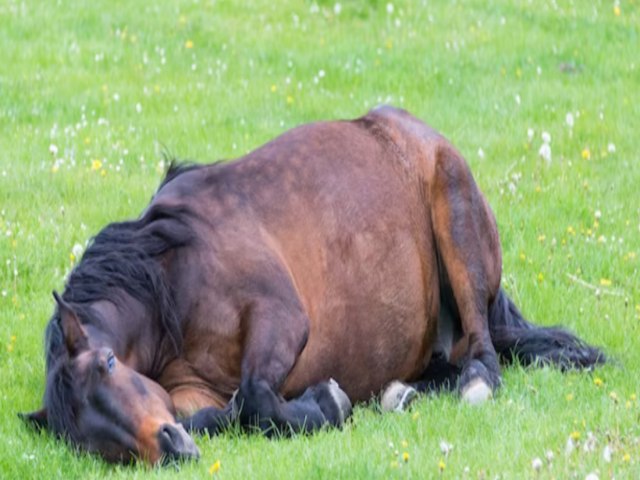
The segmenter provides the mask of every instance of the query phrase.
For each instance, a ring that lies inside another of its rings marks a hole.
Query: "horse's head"
[[[54,294],[58,305],[60,329],[64,340],[63,352],[48,367],[43,409],[21,416],[41,428],[48,428],[84,450],[97,453],[109,461],[129,461],[136,457],[153,463],[166,460],[199,457],[199,452],[192,439],[175,419],[173,405],[167,392],[158,384],[137,372],[118,360],[111,349],[107,347],[93,348],[86,332],[72,307]]]

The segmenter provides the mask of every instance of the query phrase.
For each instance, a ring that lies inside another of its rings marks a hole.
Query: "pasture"
[[[640,64],[640,7],[637,1],[374,1],[183,1],[149,5],[131,1],[4,1],[0,13],[0,478],[64,477],[273,478],[583,478],[594,472],[601,478],[635,478],[640,472],[640,352],[640,173],[638,152]],[[357,117],[381,102],[405,108],[447,136],[467,159],[498,220],[504,259],[503,285],[528,319],[544,325],[561,324],[608,352],[613,362],[591,373],[561,373],[552,369],[504,368],[504,385],[494,400],[478,408],[462,404],[454,394],[417,400],[406,414],[380,414],[375,404],[356,407],[352,421],[343,429],[276,441],[234,430],[215,438],[197,437],[202,459],[178,467],[111,466],[92,456],[77,454],[50,435],[31,432],[15,415],[39,407],[44,387],[43,334],[54,305],[50,290],[60,290],[90,237],[109,222],[135,217],[146,206],[166,167],[162,152],[199,162],[238,157],[293,126],[316,120]]]

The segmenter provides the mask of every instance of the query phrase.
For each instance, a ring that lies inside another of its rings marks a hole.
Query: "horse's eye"
[[[112,351],[108,353],[107,362],[107,370],[109,374],[113,373],[115,366],[116,361],[113,353]]]

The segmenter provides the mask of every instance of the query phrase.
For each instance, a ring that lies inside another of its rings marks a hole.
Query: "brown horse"
[[[566,368],[588,368],[603,361],[604,355],[561,329],[537,327],[525,321],[501,288],[501,251],[494,217],[462,157],[444,138],[406,112],[384,106],[357,120],[309,124],[292,130],[237,161],[209,165],[172,166],[149,206],[137,220],[109,225],[97,235],[70,276],[46,332],[46,384],[43,409],[23,417],[81,447],[115,461],[142,458],[149,461],[198,456],[197,448],[184,428],[213,433],[232,422],[265,430],[311,431],[326,425],[341,425],[350,412],[351,402],[368,400],[395,379],[414,384],[393,389],[391,407],[401,407],[419,390],[453,387],[471,402],[486,400],[500,384],[499,355],[525,363],[543,362]]]

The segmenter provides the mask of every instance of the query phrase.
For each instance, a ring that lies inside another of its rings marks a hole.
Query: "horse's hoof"
[[[352,411],[352,404],[349,398],[346,393],[342,390],[337,382],[332,378],[330,378],[328,383],[329,391],[333,399],[338,407],[339,413],[338,426],[341,426],[344,422],[350,415]]]
[[[405,410],[418,394],[417,390],[409,385],[403,383],[399,381],[393,381],[387,387],[383,393],[381,400],[381,406],[383,411],[393,411],[400,412]]]
[[[480,378],[476,378],[469,383],[463,390],[461,393],[462,398],[470,405],[479,405],[492,398],[493,394],[491,387],[486,382]]]

